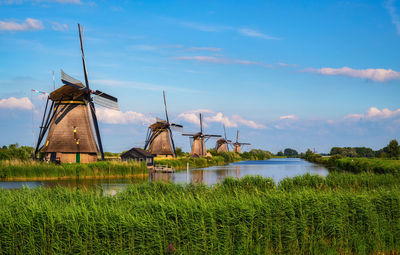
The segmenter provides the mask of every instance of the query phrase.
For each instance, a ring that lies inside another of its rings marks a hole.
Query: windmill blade
[[[96,90],[93,94],[94,94],[94,97],[93,98],[95,103],[101,106],[115,110],[119,111],[118,103],[118,99],[110,95],[100,91]]]
[[[171,124],[170,123],[171,127],[183,128],[183,125],[172,123]]]
[[[84,72],[86,86],[88,90],[90,89],[89,86],[87,71],[85,61],[84,54],[83,43],[82,36],[83,30],[83,26],[82,28],[78,22],[78,24],[79,35],[81,50],[82,60]]]
[[[98,142],[99,148],[101,155],[102,160],[104,160],[104,154],[101,139],[100,133],[98,125],[97,116],[96,117],[95,107],[93,103],[94,102],[89,102],[90,108],[92,114],[92,118],[94,123],[93,123],[95,128],[97,140]]]
[[[82,82],[74,78],[67,74],[61,69],[61,82],[62,80],[63,84],[73,86],[80,89],[83,88],[84,88],[84,86]]]
[[[189,136],[193,137],[197,134],[193,134],[185,133],[181,135],[184,136]]]
[[[244,145],[252,145],[249,143],[239,143],[237,144]]]
[[[225,140],[227,140],[226,130],[225,125],[223,125],[224,133]]]
[[[170,126],[170,127],[173,131],[182,132],[183,132],[183,126],[178,124],[171,123]]]
[[[200,119],[200,126],[201,134],[203,134],[203,128],[202,119],[202,115],[203,114],[199,113]]]
[[[238,143],[239,139],[239,130],[237,130],[236,143]]]
[[[164,101],[165,111],[167,123],[169,123],[169,121],[167,109],[166,98],[165,91],[163,91],[163,97]]]
[[[173,138],[173,136],[172,132],[170,128],[168,128],[168,132],[170,136],[171,141],[173,149],[174,157],[178,157],[176,155],[176,150]]]
[[[223,137],[220,135],[216,135],[206,134],[203,136],[209,138],[214,137]]]

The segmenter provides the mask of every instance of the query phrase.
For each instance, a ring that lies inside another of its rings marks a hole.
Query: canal
[[[301,159],[293,158],[274,158],[274,159],[255,161],[246,161],[238,162],[223,166],[214,166],[206,168],[186,170],[173,173],[155,173],[145,177],[139,178],[117,179],[98,179],[76,180],[31,181],[19,182],[21,181],[4,182],[0,182],[0,188],[7,189],[15,189],[24,187],[24,186],[32,188],[40,186],[47,187],[52,187],[61,186],[68,187],[91,188],[95,187],[103,189],[107,193],[113,194],[121,190],[127,185],[134,183],[138,183],[150,180],[153,181],[169,181],[183,184],[189,182],[203,183],[208,185],[212,185],[220,182],[227,177],[240,178],[246,175],[258,175],[264,177],[270,177],[274,179],[276,183],[286,177],[292,177],[308,173],[323,176],[327,175],[328,171],[325,167],[314,164]]]

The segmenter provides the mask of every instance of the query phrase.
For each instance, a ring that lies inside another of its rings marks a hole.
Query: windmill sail
[[[84,87],[83,83],[80,81],[72,77],[67,74],[61,69],[61,81],[66,85],[73,85],[78,86],[82,88]]]
[[[119,111],[118,102],[117,98],[114,97],[103,92],[96,90],[94,93],[93,100],[94,98],[94,103],[95,103],[101,106],[115,110]]]

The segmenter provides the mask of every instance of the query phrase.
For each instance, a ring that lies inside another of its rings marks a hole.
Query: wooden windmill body
[[[210,156],[212,155],[208,154],[206,148],[205,143],[209,138],[214,137],[221,137],[221,135],[216,135],[204,134],[203,132],[202,115],[200,112],[200,132],[192,134],[183,134],[183,136],[188,136],[193,139],[192,144],[191,151],[190,155],[193,157],[199,157]]]
[[[66,74],[61,69],[61,79],[64,85],[50,93],[46,103],[46,106],[35,151],[35,159],[40,151],[42,154],[42,159],[48,161],[67,163],[87,163],[97,161],[97,155],[99,151],[103,160],[104,158],[103,150],[93,100],[91,94],[94,94],[94,100],[97,104],[114,109],[118,109],[117,99],[100,91],[93,91],[89,89],[89,85],[87,77],[80,26],[78,24],[81,45],[83,65],[85,76],[86,86],[79,81]],[[44,145],[40,146],[48,130]],[[49,101],[51,104],[49,108]],[[93,131],[92,125],[95,130]]]
[[[218,153],[224,152],[228,152],[229,150],[229,144],[230,144],[233,142],[227,139],[225,126],[223,126],[224,130],[224,138],[221,138],[216,141],[216,149]]]
[[[241,154],[242,152],[242,146],[245,145],[252,145],[249,143],[243,143],[239,142],[239,130],[237,130],[236,142],[234,143],[233,144],[234,148],[234,152],[237,153]]]
[[[176,157],[176,151],[171,128],[176,128],[181,129],[184,127],[181,125],[169,122],[166,101],[165,92],[163,92],[165,112],[166,116],[166,120],[157,119],[156,122],[149,126],[146,138],[144,149],[148,151],[152,154],[157,157]]]

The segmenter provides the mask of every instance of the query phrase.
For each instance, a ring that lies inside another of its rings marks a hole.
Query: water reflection
[[[201,169],[191,169],[188,174],[186,170],[174,173],[152,173],[147,176],[142,176],[138,178],[116,179],[101,179],[79,180],[36,181],[30,182],[0,182],[0,188],[9,189],[16,189],[25,186],[32,188],[40,186],[52,188],[58,186],[77,188],[99,188],[106,194],[114,195],[128,185],[134,183],[138,183],[148,181],[157,181],[166,182],[170,181],[176,183],[186,183],[188,180],[195,183],[204,183],[210,185],[216,184],[229,176],[236,178],[240,178],[246,175],[259,175],[265,177],[272,177],[276,183],[286,177],[293,177],[307,173],[325,176],[329,173],[326,168],[305,161],[300,159],[272,159],[263,161],[247,161],[239,162],[224,166],[217,166]]]

